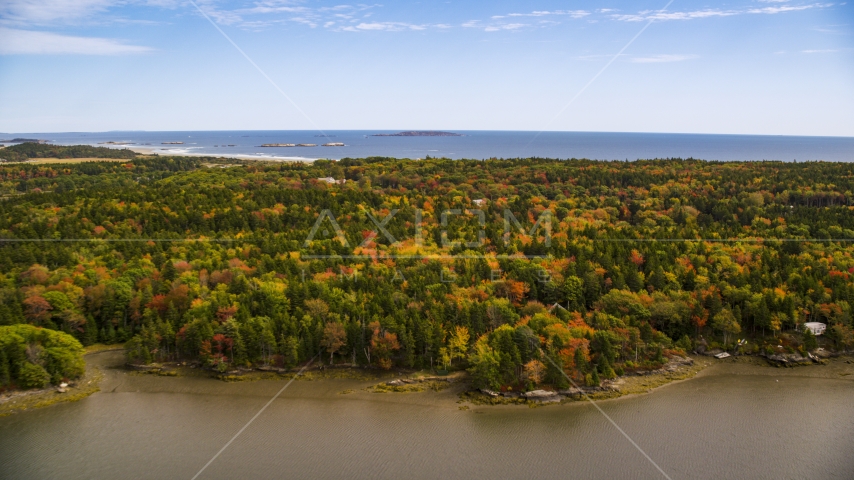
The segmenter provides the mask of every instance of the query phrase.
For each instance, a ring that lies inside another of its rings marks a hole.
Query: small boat
[[[713,356],[718,359],[722,359],[727,358],[731,356],[730,354],[726,352],[722,352]]]

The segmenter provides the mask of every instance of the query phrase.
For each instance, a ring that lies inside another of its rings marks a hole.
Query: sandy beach
[[[290,157],[268,156],[237,154],[218,154],[196,153],[177,153],[165,151],[162,149],[138,147],[124,147],[130,150],[143,155],[152,155],[186,157],[200,157],[223,158],[264,161],[285,162],[313,162],[318,159],[300,157]]]

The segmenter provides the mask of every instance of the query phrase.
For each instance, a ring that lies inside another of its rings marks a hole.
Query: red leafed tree
[[[50,319],[51,315],[52,307],[50,303],[40,295],[33,295],[23,300],[25,315],[29,322],[32,324],[40,325]]]
[[[167,305],[170,303],[181,312],[184,312],[190,306],[189,291],[189,287],[184,284],[174,285],[167,295],[166,300]]]
[[[238,310],[238,305],[232,305],[227,307],[221,307],[216,311],[216,316],[219,322],[225,322],[231,318],[235,316]]]
[[[226,270],[224,271],[215,271],[210,274],[209,280],[212,286],[219,284],[230,284],[233,278],[231,271]]]
[[[168,301],[166,295],[158,294],[153,297],[146,305],[146,307],[152,310],[156,310],[160,315],[164,314],[168,309]]]
[[[21,274],[21,278],[25,283],[30,285],[37,284],[43,285],[49,281],[49,273],[46,267],[37,264],[33,265]]]
[[[233,360],[233,348],[234,340],[222,334],[217,334],[212,338],[211,343],[212,347],[216,349],[216,350],[219,355],[225,357],[224,352],[228,351],[232,356],[232,362]]]

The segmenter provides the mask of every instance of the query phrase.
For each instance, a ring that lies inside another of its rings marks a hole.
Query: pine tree
[[[663,290],[667,285],[667,277],[665,276],[663,268],[660,266],[658,266],[650,277],[649,282],[655,289],[659,291]]]
[[[613,369],[607,357],[603,355],[600,357],[596,371],[601,370],[602,372],[602,376],[608,379],[612,379],[616,377],[616,374]]]
[[[602,383],[601,382],[597,369],[594,368],[591,374],[590,375],[590,380],[589,378],[588,386],[598,386]]]
[[[14,323],[11,318],[11,315],[8,308],[4,303],[0,303],[0,325],[10,325]]]
[[[574,361],[576,369],[583,377],[587,369],[588,365],[584,353],[581,348],[576,348],[574,355]]]
[[[815,336],[810,329],[805,329],[803,337],[803,347],[806,352],[811,352],[817,348],[817,340]]]
[[[112,344],[116,343],[117,338],[116,337],[116,332],[114,327],[111,321],[106,321],[107,325],[105,331],[105,335],[102,341],[107,344]]]
[[[92,344],[97,343],[98,337],[98,331],[96,323],[92,315],[88,316],[84,325],[83,324],[84,331],[83,335],[82,344],[87,346]]]
[[[163,279],[170,282],[174,280],[177,276],[177,271],[171,259],[167,259],[164,263],[161,269],[161,275]]]
[[[0,387],[4,387],[10,384],[11,380],[10,363],[4,348],[0,348]]]

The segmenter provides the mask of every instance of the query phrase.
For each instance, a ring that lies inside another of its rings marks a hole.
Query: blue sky
[[[106,131],[113,130],[340,129],[550,130],[825,135],[854,136],[854,8],[846,3],[802,0],[673,1],[665,11],[666,1],[392,1],[361,4],[300,0],[195,1],[181,0],[4,0],[0,5],[0,132]],[[200,12],[200,8],[264,73],[259,72]]]

